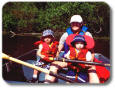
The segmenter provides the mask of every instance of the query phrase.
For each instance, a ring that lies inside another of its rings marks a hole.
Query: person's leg
[[[52,63],[49,70],[56,74],[57,74],[58,70],[62,68],[62,67],[66,67],[67,65],[67,63],[65,62],[56,61],[52,62]],[[51,76],[47,74],[45,76],[45,83],[52,83],[56,81],[56,78],[53,76]],[[59,58],[63,58],[64,52],[65,51],[61,51],[59,55]]]
[[[100,83],[100,81],[96,72],[96,70],[95,66],[91,66],[91,67],[92,68],[88,69],[89,79],[89,83]]]
[[[53,76],[51,76],[47,74],[45,76],[45,83],[51,83],[55,82],[56,78]],[[57,74],[58,68],[57,67],[52,65],[52,67],[51,65],[49,70],[56,74]]]
[[[57,74],[58,70],[64,67],[67,67],[67,63],[65,62],[56,61],[52,62],[52,63],[49,70],[55,74]],[[51,83],[55,82],[56,78],[53,76],[49,76],[51,75],[46,74],[45,79],[45,83]]]
[[[33,74],[31,82],[34,82],[38,80],[38,73],[40,73],[40,72],[34,69],[33,72]],[[35,62],[35,66],[41,66],[40,63],[40,58],[41,57],[37,56],[37,61]]]
[[[33,74],[33,79],[37,79],[37,77],[38,71],[34,69]]]

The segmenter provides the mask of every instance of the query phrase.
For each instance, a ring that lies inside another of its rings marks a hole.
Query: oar
[[[43,34],[41,33],[20,33],[16,34],[15,32],[11,31],[9,32],[13,35],[10,37],[19,36],[38,36]]]
[[[104,63],[91,62],[87,61],[74,60],[67,59],[63,58],[62,59],[58,58],[57,58],[53,60],[58,61],[69,62],[74,63],[85,64],[92,65],[96,65],[101,66],[110,67],[110,64]]]
[[[17,58],[18,59],[24,56],[26,56],[38,50],[39,49],[34,49],[32,50],[27,52],[15,58]]]
[[[46,69],[39,67],[36,66],[28,63],[15,58],[11,57],[6,54],[2,53],[2,58],[5,59],[10,60],[19,64],[21,64],[30,68],[32,68],[45,73],[56,77],[57,78],[67,81],[71,83],[75,83],[76,81],[70,79],[65,77],[66,76],[59,75],[52,72]]]
[[[11,37],[18,36],[41,36],[43,34],[41,33],[18,33],[18,34],[12,31],[10,31]],[[58,32],[58,34],[62,34],[64,32]]]
[[[18,59],[24,56],[26,56],[38,50],[39,49],[34,49],[32,50],[27,52],[15,58],[17,58]],[[6,66],[4,65],[11,63],[9,62],[8,62],[3,65],[1,66]]]

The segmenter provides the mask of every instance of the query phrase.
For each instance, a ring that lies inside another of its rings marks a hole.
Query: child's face
[[[44,38],[44,42],[47,42],[45,43],[50,44],[52,40],[53,39],[49,37],[45,37],[47,38]]]
[[[84,43],[82,42],[76,42],[75,44],[75,48],[77,48],[79,50],[84,48]]]

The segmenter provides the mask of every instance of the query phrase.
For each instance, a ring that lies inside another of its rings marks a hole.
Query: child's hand
[[[85,64],[86,67],[91,67],[93,65]]]
[[[53,57],[49,57],[49,61],[50,59],[51,61],[55,59]]]
[[[39,57],[44,58],[45,58],[45,55],[42,55]]]

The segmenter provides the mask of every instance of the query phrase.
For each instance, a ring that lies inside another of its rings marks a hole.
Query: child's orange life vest
[[[79,52],[79,54],[74,47],[70,47],[70,59],[75,60],[75,59],[83,61],[86,61],[86,55],[88,51],[88,49],[81,49]],[[68,64],[70,67],[71,68],[79,70],[78,68],[80,67],[72,66],[72,63],[68,63]],[[79,64],[77,65],[83,68],[85,68],[85,65],[83,64]]]
[[[58,47],[58,43],[59,45],[58,41],[54,41],[49,45],[46,43],[42,41],[38,41],[34,43],[35,46],[39,46],[37,45],[42,44],[43,48],[41,52],[41,54],[46,56],[46,57],[42,59],[48,62],[51,62],[51,60],[49,60],[49,57],[55,57],[56,55],[56,54]]]

